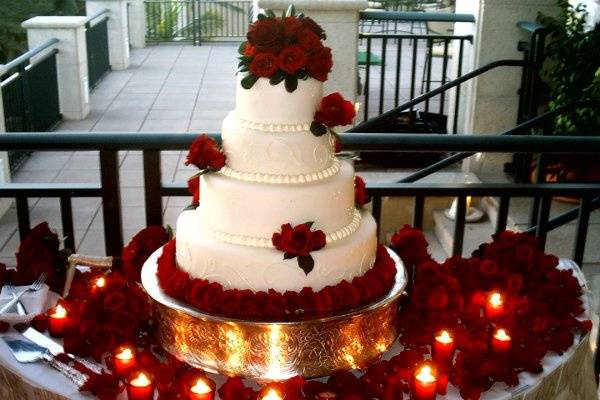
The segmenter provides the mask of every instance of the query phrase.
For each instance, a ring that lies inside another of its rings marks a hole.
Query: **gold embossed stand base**
[[[165,295],[158,285],[156,274],[158,258],[162,252],[160,248],[146,262],[142,271],[142,284],[153,300],[159,339],[164,348],[181,360],[207,371],[259,380],[282,380],[299,374],[308,378],[329,375],[335,371],[362,367],[375,360],[389,348],[397,336],[398,303],[407,282],[405,268],[394,252],[387,250],[396,263],[397,271],[396,282],[386,297],[368,306],[346,313],[325,318],[293,322],[260,322],[226,318],[202,313],[185,304]]]

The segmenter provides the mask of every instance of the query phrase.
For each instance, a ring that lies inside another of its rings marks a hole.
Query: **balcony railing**
[[[147,24],[147,39],[151,41],[189,41],[196,45],[205,40],[240,40],[246,36],[249,22],[252,20],[253,0],[146,0],[145,5]]]
[[[86,37],[87,51],[89,82],[89,87],[94,88],[103,76],[110,71],[109,53],[108,32],[107,26],[108,22],[108,10],[103,10],[87,18],[86,26]]]

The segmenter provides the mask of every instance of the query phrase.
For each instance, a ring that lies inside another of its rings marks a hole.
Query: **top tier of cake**
[[[267,78],[261,78],[249,89],[244,89],[240,82],[244,75],[239,73],[236,94],[236,116],[241,120],[254,125],[256,129],[272,131],[282,131],[292,129],[298,131],[300,125],[308,129],[323,96],[322,82],[311,78],[304,80],[299,80],[297,89],[290,93],[286,90],[283,82],[273,86]]]

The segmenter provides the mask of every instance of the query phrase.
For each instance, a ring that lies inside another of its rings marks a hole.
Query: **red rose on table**
[[[284,37],[288,40],[297,40],[297,37],[300,31],[304,28],[304,24],[298,18],[294,17],[285,17],[281,20],[283,27],[283,31]]]
[[[308,17],[306,17],[302,19],[303,26],[316,34],[320,39],[326,39],[326,35],[325,32],[321,26],[315,22],[312,18]]]
[[[370,202],[370,198],[367,193],[366,186],[365,182],[362,177],[356,175],[354,180],[355,192],[355,203],[360,206],[362,206]]]
[[[185,165],[193,164],[202,170],[206,169],[219,170],[225,165],[226,156],[219,148],[216,142],[205,134],[204,134],[197,137],[190,147]]]
[[[288,254],[294,256],[307,256],[312,251],[318,250],[324,247],[326,243],[325,236],[322,230],[310,231],[311,224],[307,223],[292,227],[291,224],[285,224],[281,226],[281,233],[277,232],[272,235],[272,242],[275,248]]]
[[[319,109],[315,114],[315,121],[323,124],[329,127],[342,126],[351,124],[355,116],[355,109],[353,104],[349,101],[345,100],[339,92],[335,92],[323,98]]]
[[[144,263],[151,254],[168,241],[168,235],[166,230],[161,226],[151,226],[142,230],[132,238],[128,245],[123,248],[122,253],[122,266],[125,276],[130,280],[140,282],[140,272]]]
[[[280,51],[284,43],[284,32],[283,27],[277,20],[270,18],[256,21],[250,25],[247,35],[248,40],[251,45],[255,46],[257,51],[276,54]]]
[[[199,176],[195,176],[191,178],[189,178],[187,183],[189,192],[192,196],[192,205],[197,206],[199,205],[200,187],[200,178]]]
[[[278,57],[279,67],[284,71],[289,74],[293,74],[306,65],[307,58],[304,50],[301,46],[295,45],[290,46],[282,50]]]
[[[260,53],[255,56],[250,64],[250,72],[254,75],[260,77],[271,77],[279,68],[278,58],[273,55],[269,53]]]
[[[307,62],[306,69],[308,74],[315,79],[323,82],[327,80],[328,74],[331,70],[333,66],[333,62],[332,58],[331,49],[327,47],[322,47],[317,53],[311,54]]]

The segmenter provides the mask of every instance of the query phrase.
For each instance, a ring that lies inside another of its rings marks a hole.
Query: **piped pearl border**
[[[233,169],[225,165],[219,172],[221,174],[228,177],[244,181],[251,182],[277,184],[294,184],[314,182],[322,180],[337,174],[341,167],[340,161],[336,158],[334,158],[332,165],[324,170],[307,174],[293,175],[285,175],[271,174],[257,173],[241,172]]]
[[[271,238],[256,237],[226,233],[226,232],[216,230],[212,230],[211,234],[217,239],[227,243],[253,247],[272,248],[273,246]],[[332,233],[326,235],[326,242],[329,243],[346,238],[358,230],[361,222],[362,216],[359,210],[355,209],[352,221],[346,226]]]
[[[304,132],[309,131],[312,121],[307,122],[303,122],[292,124],[279,124],[263,123],[244,119],[235,114],[234,113],[234,118],[238,121],[239,125],[247,129],[255,130],[274,133]]]

